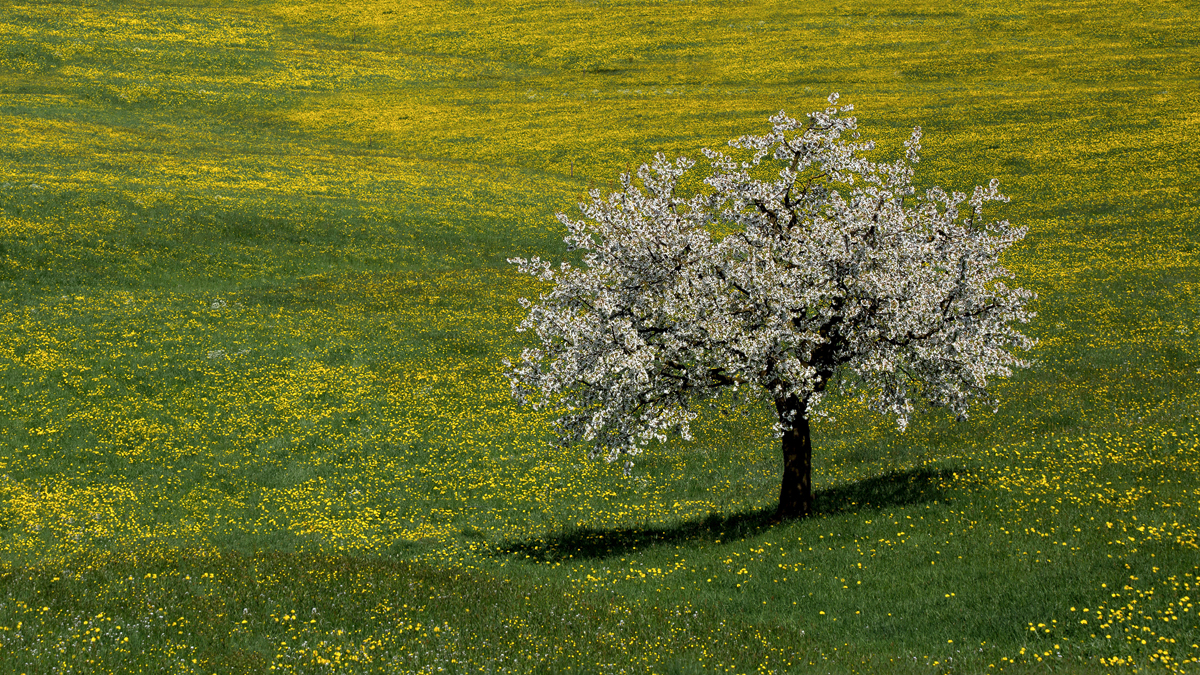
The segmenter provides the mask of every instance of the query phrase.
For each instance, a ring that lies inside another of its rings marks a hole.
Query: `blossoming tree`
[[[541,346],[524,350],[517,364],[505,361],[514,399],[555,412],[562,443],[588,443],[591,456],[605,455],[609,461],[638,454],[652,438],[664,441],[669,430],[689,439],[696,401],[714,402],[726,388],[745,406],[770,396],[778,417],[773,429],[782,443],[783,469],[777,518],[803,517],[812,513],[810,418],[821,415],[827,389],[857,395],[877,411],[893,415],[903,430],[918,403],[944,407],[964,418],[972,401],[994,403],[986,393],[988,379],[1030,365],[1012,353],[1035,344],[1013,326],[1035,316],[1026,308],[1034,293],[1006,285],[999,255],[1026,234],[1026,228],[981,219],[984,201],[1007,201],[994,179],[968,196],[935,187],[916,197],[911,182],[922,130],[914,128],[903,160],[876,164],[856,155],[875,146],[840,141],[843,131],[859,136],[851,104],[838,109],[836,92],[824,112],[809,113],[806,124],[778,113],[768,134],[730,140],[746,161],[705,148],[712,170],[692,196],[677,195],[677,185],[695,163],[683,157],[672,163],[660,154],[633,177],[622,173],[620,190],[605,196],[593,189],[580,221],[558,213],[569,249],[583,251],[583,267],[514,258],[520,269],[555,285],[536,302],[520,299],[529,313],[516,330],[534,330]]]

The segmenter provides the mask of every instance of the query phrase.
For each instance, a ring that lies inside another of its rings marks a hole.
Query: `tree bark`
[[[779,502],[775,517],[781,520],[807,517],[812,515],[813,501],[811,486],[812,450],[809,421],[806,417],[807,409],[806,402],[792,396],[775,402],[781,423],[787,426],[791,416],[790,427],[782,436],[783,470]]]

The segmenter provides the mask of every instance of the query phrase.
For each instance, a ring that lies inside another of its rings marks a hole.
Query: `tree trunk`
[[[775,519],[788,519],[808,517],[812,514],[813,500],[811,486],[812,450],[809,421],[805,416],[807,412],[806,401],[801,401],[794,396],[790,396],[785,399],[775,401],[780,420],[785,426],[789,424],[788,417],[792,417],[789,430],[785,431],[782,438],[783,470],[778,508],[775,515]]]

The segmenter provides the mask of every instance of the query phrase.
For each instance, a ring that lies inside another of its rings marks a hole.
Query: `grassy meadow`
[[[776,0],[364,0],[359,2],[15,0],[0,10],[0,673],[783,673],[1200,672],[1200,112],[1200,6],[1193,0],[915,2],[799,3]],[[1019,284],[1037,292],[1035,368],[995,385],[1000,405],[961,422],[932,412],[904,431],[848,401],[835,402],[835,421],[814,423],[816,518],[772,525],[781,464],[769,403],[747,418],[704,412],[692,442],[674,439],[641,456],[631,473],[553,445],[549,419],[514,405],[501,366],[532,339],[512,330],[522,315],[517,300],[545,290],[504,259],[568,256],[555,215],[658,152],[702,159],[699,150],[766,129],[768,115],[819,110],[839,91],[881,160],[899,157],[913,125],[926,131],[915,184],[966,191],[997,176],[1012,202],[986,211],[1031,229],[1005,260]]]

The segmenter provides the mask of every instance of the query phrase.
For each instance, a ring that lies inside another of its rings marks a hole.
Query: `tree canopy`
[[[533,330],[541,345],[523,350],[518,363],[504,361],[516,401],[556,411],[560,442],[589,444],[591,455],[626,460],[672,430],[689,440],[695,402],[715,400],[728,388],[749,406],[767,394],[774,402],[784,458],[778,517],[798,517],[812,513],[810,418],[822,415],[827,387],[860,397],[874,410],[893,416],[902,430],[921,401],[965,417],[974,402],[996,403],[986,394],[989,379],[1029,365],[1014,353],[1036,344],[1013,326],[1035,316],[1026,308],[1034,293],[1007,285],[999,255],[1026,235],[1026,228],[981,218],[985,201],[1007,201],[996,178],[967,195],[934,187],[919,196],[911,184],[921,140],[921,127],[914,128],[902,159],[878,164],[859,156],[875,143],[848,143],[842,134],[859,135],[851,104],[838,108],[834,92],[825,111],[811,112],[803,123],[781,112],[770,118],[771,130],[760,136],[743,136],[728,142],[744,159],[704,148],[711,169],[700,188],[689,195],[676,194],[681,180],[696,164],[685,157],[672,162],[660,154],[634,176],[621,174],[621,189],[606,195],[593,189],[578,221],[560,213],[569,249],[582,251],[582,266],[533,259],[510,258],[521,270],[555,284],[535,302],[521,298],[529,313],[516,330]]]

